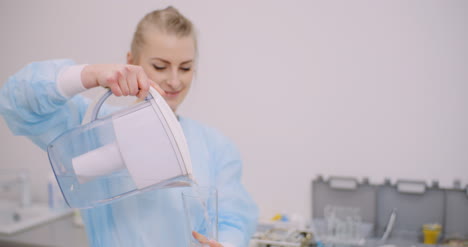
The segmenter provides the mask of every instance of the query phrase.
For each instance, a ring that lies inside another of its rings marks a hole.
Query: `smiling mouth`
[[[166,96],[170,97],[174,97],[178,95],[181,91],[172,92],[168,91],[165,91],[166,95]]]

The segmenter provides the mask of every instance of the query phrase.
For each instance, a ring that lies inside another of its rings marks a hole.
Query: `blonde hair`
[[[175,35],[178,37],[183,37],[192,36],[194,41],[195,47],[196,52],[197,50],[197,42],[195,30],[194,26],[191,21],[181,14],[176,8],[171,6],[160,10],[156,10],[147,14],[138,24],[135,32],[133,38],[131,45],[131,52],[135,58],[139,56],[139,51],[145,42],[144,35],[145,33],[154,28],[167,34]]]

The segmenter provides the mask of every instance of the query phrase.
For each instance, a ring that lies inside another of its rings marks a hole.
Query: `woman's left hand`
[[[206,245],[210,247],[222,247],[224,246],[214,240],[210,240],[203,235],[198,233],[194,231],[192,231],[192,233],[193,237],[199,241],[199,242],[205,246]]]

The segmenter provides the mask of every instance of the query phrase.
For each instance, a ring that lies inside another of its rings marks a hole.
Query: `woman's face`
[[[146,43],[141,47],[137,56],[133,56],[130,52],[127,58],[129,64],[138,65],[142,67],[150,79],[157,83],[166,93],[164,97],[171,109],[175,112],[186,96],[190,88],[193,77],[194,70],[195,48],[194,40],[192,36],[182,37],[158,31],[146,32],[144,39]],[[134,58],[138,59],[135,62]]]

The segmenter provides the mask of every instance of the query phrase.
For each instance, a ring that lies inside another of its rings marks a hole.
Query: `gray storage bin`
[[[396,219],[390,235],[391,241],[400,240],[415,242],[422,242],[422,225],[437,223],[442,225],[442,234],[440,241],[449,238],[468,239],[468,186],[463,189],[458,183],[451,189],[440,189],[437,182],[433,182],[432,186],[428,187],[424,181],[398,180],[393,186],[388,179],[383,185],[371,185],[367,182],[359,183],[357,179],[348,177],[332,177],[327,180],[319,177],[312,181],[312,215],[314,219],[324,218],[324,210],[328,205],[355,208],[359,208],[363,221],[374,225],[373,236],[377,238],[382,238],[392,212],[396,208]]]
[[[347,207],[359,208],[362,219],[362,221],[374,224],[376,212],[376,188],[367,182],[363,183],[359,183],[356,178],[344,177],[331,177],[327,182],[321,177],[319,177],[312,181],[312,216],[315,218],[324,218],[324,210],[327,205]]]
[[[446,190],[446,209],[445,211],[446,219],[443,230],[446,238],[468,238],[468,186],[465,190],[459,189]]]
[[[382,236],[391,213],[395,207],[397,211],[397,215],[393,230],[390,238],[407,239],[414,241],[420,241],[422,236],[421,228],[423,224],[433,223],[444,224],[445,198],[444,190],[437,188],[428,188],[424,182],[418,181],[399,181],[394,185],[387,183],[378,187],[377,198],[377,213],[376,228],[377,236]]]

